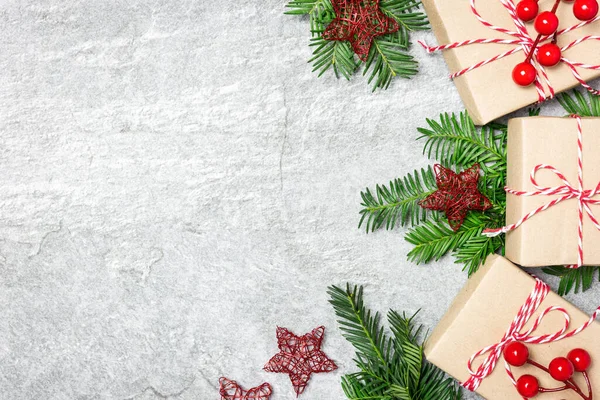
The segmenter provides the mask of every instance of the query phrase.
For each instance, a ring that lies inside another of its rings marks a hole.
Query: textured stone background
[[[390,90],[373,94],[360,76],[349,83],[327,75],[322,80],[310,73],[307,20],[283,15],[283,0],[234,2],[110,0],[94,1],[56,0],[22,1],[6,0],[1,3],[0,72],[0,239],[0,397],[8,399],[217,399],[217,378],[223,374],[249,387],[267,380],[275,387],[274,400],[295,398],[286,375],[264,373],[260,368],[276,351],[275,328],[278,324],[301,334],[323,323],[327,328],[324,350],[341,366],[336,373],[315,375],[302,398],[306,400],[341,399],[340,375],[353,371],[351,347],[341,338],[325,293],[327,284],[365,283],[368,303],[383,312],[390,307],[411,312],[421,308],[421,322],[433,328],[467,277],[450,259],[422,267],[404,261],[408,248],[401,230],[368,235],[357,229],[360,190],[428,164],[414,140],[426,117],[463,108],[440,57],[412,51],[422,62],[422,74],[410,81],[397,81]],[[600,293],[599,289],[574,298],[576,303],[590,312]],[[559,112],[550,104],[544,113]],[[429,33],[418,36],[434,41]]]

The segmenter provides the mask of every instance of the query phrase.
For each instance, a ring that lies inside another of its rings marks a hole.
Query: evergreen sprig
[[[389,310],[388,319],[392,335],[386,334],[385,329],[380,323],[380,314],[371,312],[364,304],[362,287],[347,285],[345,290],[335,286],[328,287],[328,293],[344,337],[355,347],[356,353],[355,362],[360,371],[342,377],[342,387],[348,399],[357,400],[457,400],[462,399],[460,390],[452,379],[447,377],[441,370],[424,360],[421,340],[423,328],[415,323],[416,314],[409,316]]]
[[[464,264],[469,276],[477,271],[478,267],[489,255],[502,251],[504,244],[504,236],[488,237],[481,234],[485,228],[503,226],[503,215],[499,213],[471,213],[467,217],[457,232],[452,230],[442,215],[410,229],[404,238],[415,246],[408,254],[408,258],[418,264],[438,260],[448,253],[452,252],[456,259],[456,263]]]
[[[428,128],[417,128],[421,135],[418,140],[425,139],[424,153],[431,159],[445,160],[446,164],[453,165],[459,168],[468,168],[478,162],[485,173],[493,173],[497,176],[503,176],[506,172],[506,145],[507,125],[492,123],[477,129],[472,120],[465,111],[457,116],[453,114],[442,114],[439,121],[427,119]]]
[[[342,76],[349,80],[356,70],[359,64],[355,61],[353,50],[348,42],[334,41],[327,41],[320,37],[311,38],[311,46],[315,46],[312,58],[308,61],[313,63],[313,72],[318,72],[319,77],[332,68],[337,78]]]
[[[436,190],[435,174],[430,166],[428,169],[415,170],[412,174],[408,174],[404,177],[391,181],[388,186],[382,185],[376,185],[374,193],[368,188],[361,194],[363,208],[360,212],[361,216],[359,227],[365,225],[367,232],[372,232],[385,225],[386,229],[392,229],[398,225],[403,225],[409,222],[413,225],[425,220],[428,213],[426,209],[420,207],[418,203]]]
[[[410,78],[418,72],[418,63],[408,52],[410,45],[410,32],[429,29],[427,18],[425,14],[419,10],[420,0],[381,0],[380,9],[385,15],[394,19],[398,22],[400,28],[397,32],[375,38],[364,67],[363,75],[368,75],[368,82],[373,85],[373,90],[380,88],[387,89],[395,77]],[[332,68],[336,77],[343,77],[349,80],[362,63],[355,55],[349,43],[345,42],[323,40],[322,35],[326,28],[336,16],[332,5],[331,0],[292,0],[287,5],[288,10],[285,14],[298,15],[309,15],[312,39],[310,45],[313,49],[313,55],[309,62],[313,64],[313,72],[317,72],[319,77]]]
[[[578,293],[581,291],[585,291],[591,288],[594,282],[595,277],[600,268],[595,266],[585,266],[575,269],[562,266],[553,266],[551,267],[543,268],[543,271],[548,274],[555,276],[560,277],[559,287],[556,292],[560,295],[564,295],[571,292]]]
[[[572,94],[564,93],[557,97],[558,101],[568,114],[576,114],[585,117],[600,117],[600,96],[591,95],[588,91],[587,95],[583,95],[580,91],[574,90]]]
[[[365,64],[363,75],[370,74],[368,80],[369,84],[373,83],[373,90],[380,88],[387,89],[391,83],[394,77],[399,76],[405,78],[409,78],[418,72],[418,62],[410,55],[406,51],[402,45],[398,41],[396,36],[386,35],[382,37],[374,39],[369,56]]]

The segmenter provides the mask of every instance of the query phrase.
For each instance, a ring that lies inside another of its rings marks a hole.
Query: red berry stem
[[[535,48],[536,49],[540,42],[542,37],[542,34],[538,34],[538,35],[531,48],[529,52],[525,61],[526,63],[530,63],[534,53]]]
[[[591,384],[588,377],[586,371],[582,372],[585,378],[588,388],[589,393],[589,397],[584,395],[583,393],[576,383],[571,379],[564,382],[565,386],[557,388],[544,388],[540,387],[539,392],[556,392],[565,390],[570,389],[574,391],[579,395],[585,400],[592,400],[592,391]],[[549,369],[531,359],[528,359],[527,363],[536,367],[540,369],[549,374],[550,374]]]
[[[588,400],[593,400],[593,392],[591,384],[587,371],[582,371],[582,375],[584,376],[588,390],[589,395]]]
[[[545,388],[541,387],[539,388],[539,392],[543,393],[547,393],[563,391],[569,389],[569,387],[565,385],[565,386],[560,387],[551,389],[549,388]]]
[[[525,61],[526,63],[530,63],[533,56],[535,50],[539,44],[543,36],[542,34],[538,34],[527,56]],[[551,12],[556,14],[557,9],[560,4],[561,0],[556,0]]]
[[[560,0],[557,0],[554,5],[551,11],[552,13],[556,13],[558,7],[560,3]]]

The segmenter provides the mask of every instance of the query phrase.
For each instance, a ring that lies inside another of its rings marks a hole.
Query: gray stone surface
[[[307,20],[283,15],[283,0],[234,2],[110,0],[88,1],[64,0],[3,1],[0,7],[2,34],[0,38],[0,307],[0,388],[4,399],[217,399],[217,380],[222,374],[250,387],[269,380],[275,388],[273,400],[295,398],[286,375],[264,373],[260,367],[276,352],[275,329],[278,324],[301,334],[323,323],[327,328],[324,350],[340,364],[337,373],[315,375],[302,399],[343,399],[339,376],[354,370],[351,347],[340,337],[325,291],[327,284],[365,283],[367,299],[374,309],[422,310],[420,321],[433,328],[467,277],[449,258],[423,267],[406,262],[407,246],[401,229],[369,235],[357,229],[360,190],[428,164],[414,140],[426,117],[463,108],[441,57],[412,50],[422,63],[422,73],[411,81],[396,81],[389,91],[374,94],[359,75],[351,83],[327,75],[319,80],[310,71]],[[600,289],[572,298],[587,311],[592,310]],[[543,110],[548,115],[559,111],[552,103]],[[430,32],[418,36],[433,42]]]

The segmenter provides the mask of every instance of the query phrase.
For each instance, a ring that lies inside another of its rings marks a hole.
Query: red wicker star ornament
[[[491,201],[479,192],[478,187],[478,182],[480,175],[480,165],[476,164],[458,174],[450,169],[437,164],[434,168],[436,175],[436,182],[439,189],[418,203],[423,208],[434,210],[444,211],[447,217],[450,226],[455,232],[459,229],[470,210],[483,211],[490,209],[492,205]]]
[[[312,373],[330,372],[338,368],[336,364],[330,359],[325,354],[320,348],[321,346],[325,328],[321,326],[302,336],[298,336],[286,329],[278,327],[277,332],[278,345],[280,352],[271,358],[265,366],[264,370],[269,372],[284,373],[289,375],[295,391],[298,396],[303,393]]]
[[[367,60],[374,37],[380,36],[398,31],[399,25],[396,20],[385,15],[381,10],[379,6],[380,0],[332,0],[332,4],[337,17],[328,25],[322,36],[326,40],[349,41],[358,57],[363,61]]]
[[[224,377],[219,378],[220,388],[220,392],[221,400],[269,400],[272,392],[272,389],[269,383],[264,383],[257,387],[247,390],[243,390],[239,384],[235,381],[233,381]]]

